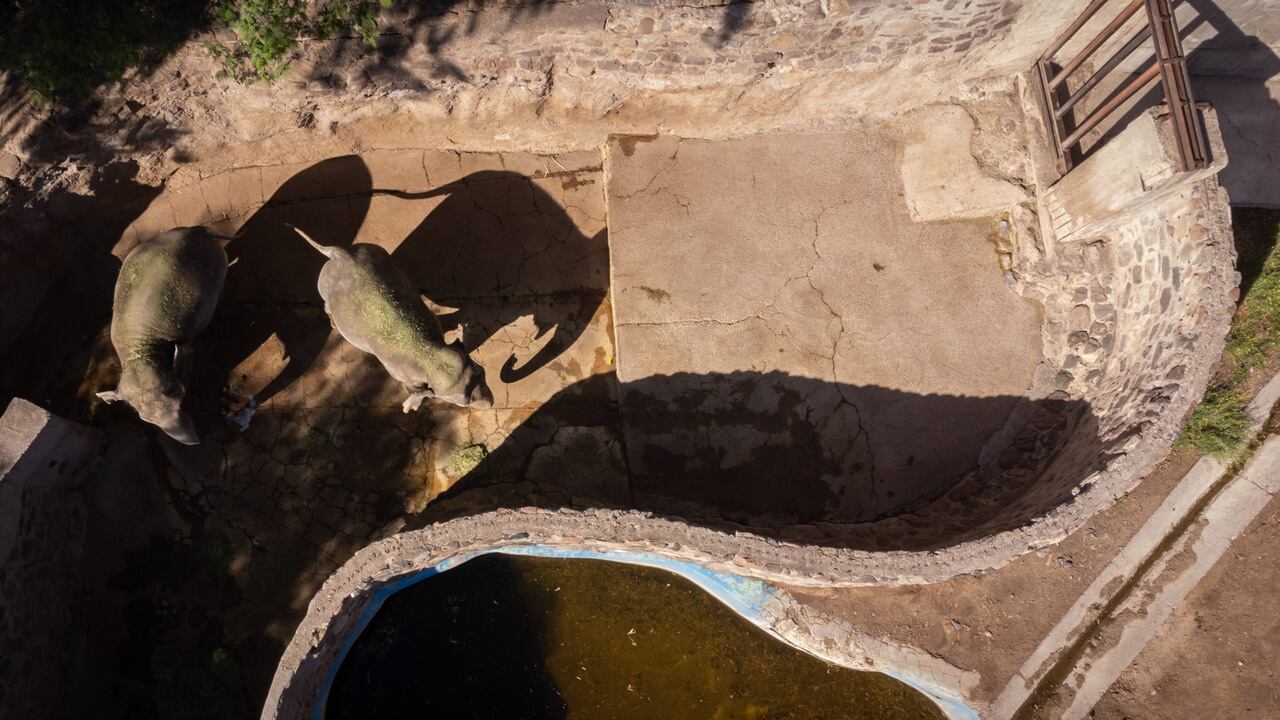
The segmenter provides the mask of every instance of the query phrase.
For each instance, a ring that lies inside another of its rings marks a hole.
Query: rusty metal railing
[[[1035,74],[1060,173],[1064,174],[1072,168],[1082,139],[1138,92],[1160,78],[1170,117],[1181,170],[1186,171],[1207,166],[1207,140],[1195,101],[1172,7],[1172,0],[1130,0],[1119,13],[1071,59],[1060,67],[1053,58],[1109,0],[1092,0],[1083,12],[1050,46],[1037,61]],[[1112,93],[1107,99],[1077,122],[1072,111],[1088,94],[1148,39],[1153,39],[1154,59],[1152,64]],[[1068,91],[1067,80],[1103,46],[1129,20],[1145,6],[1147,19],[1143,27],[1073,91]]]

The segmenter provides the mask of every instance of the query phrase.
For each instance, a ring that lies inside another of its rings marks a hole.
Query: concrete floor
[[[611,253],[624,429],[634,492],[659,508],[679,507],[667,500],[690,502],[760,525],[817,521],[868,521],[933,498],[978,464],[980,454],[1028,388],[1041,357],[1038,307],[1005,285],[993,242],[993,216],[914,221],[910,210],[980,216],[985,198],[1007,204],[1017,197],[1011,185],[975,172],[995,190],[949,194],[940,181],[963,183],[955,163],[932,153],[910,153],[928,145],[915,118],[902,125],[845,135],[773,136],[725,142],[621,139],[608,147]],[[925,189],[905,192],[903,172]]]

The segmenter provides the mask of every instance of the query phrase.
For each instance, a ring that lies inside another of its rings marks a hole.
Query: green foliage
[[[1237,458],[1250,439],[1249,426],[1245,413],[1245,402],[1236,388],[1217,386],[1210,388],[1185,425],[1178,444],[1200,453],[1229,460]]]
[[[1251,439],[1245,412],[1247,402],[1242,393],[1242,387],[1254,371],[1270,365],[1280,349],[1280,252],[1275,251],[1280,238],[1280,214],[1273,211],[1255,211],[1234,227],[1241,256],[1240,268],[1244,276],[1242,286],[1247,289],[1234,318],[1232,327],[1227,337],[1222,366],[1204,397],[1189,419],[1179,440],[1179,446],[1224,459],[1238,459]]]
[[[1238,368],[1237,372],[1246,373],[1265,364],[1271,351],[1280,346],[1280,255],[1273,252],[1263,263],[1261,271],[1253,282],[1237,314],[1227,341],[1226,352]]]
[[[208,43],[207,48],[223,62],[223,74],[240,80],[274,81],[286,73],[300,37],[327,38],[339,33],[356,32],[370,48],[377,46],[379,10],[392,5],[392,0],[111,0],[9,0],[0,3],[0,69],[8,74],[10,82],[27,88],[43,101],[55,99],[80,100],[102,83],[121,79],[130,69],[151,67],[192,36],[214,25],[232,30],[237,38],[228,44]]]
[[[9,0],[0,4],[0,68],[9,73],[11,80],[24,85],[43,101],[59,98],[74,100],[85,97],[101,83],[119,79],[130,69],[147,66],[161,59],[175,47],[208,25],[207,0]]]
[[[292,56],[299,40],[304,37],[323,39],[352,28],[369,47],[376,47],[378,35],[377,18],[380,7],[390,7],[393,0],[330,0],[320,3],[309,0],[218,0],[213,13],[219,24],[236,32],[237,40],[228,46],[210,42],[207,49],[223,62],[222,76],[244,81],[258,80],[269,83],[284,75],[290,67]]]

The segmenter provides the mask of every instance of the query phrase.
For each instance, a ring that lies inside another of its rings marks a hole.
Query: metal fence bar
[[[1087,133],[1133,95],[1156,79],[1160,73],[1161,65],[1153,64],[1147,70],[1124,86],[1124,88],[1102,106],[1096,109],[1087,116],[1070,136],[1063,141],[1064,150],[1069,148],[1077,143]]]
[[[1172,0],[1132,0],[1062,68],[1058,68],[1052,59],[1109,0],[1092,0],[1081,15],[1062,33],[1036,62],[1036,80],[1060,173],[1065,174],[1073,165],[1073,151],[1085,136],[1139,91],[1159,78],[1170,117],[1181,170],[1185,171],[1207,166],[1207,140],[1194,98],[1173,12]],[[1090,113],[1076,127],[1069,127],[1072,109],[1150,37],[1153,41],[1155,62]],[[1096,53],[1144,5],[1146,21],[1136,35],[1131,38],[1080,86],[1063,99],[1065,81]]]
[[[1056,39],[1040,58],[1047,61],[1062,48],[1080,29],[1088,20],[1092,18],[1107,0],[1092,0],[1081,15]]]
[[[1115,34],[1123,24],[1131,18],[1143,5],[1146,0],[1132,0],[1129,4],[1090,41],[1050,82],[1050,89],[1060,85],[1064,81],[1103,44]]]
[[[1178,150],[1181,169],[1185,171],[1206,166],[1208,161],[1204,139],[1204,133],[1191,89],[1189,75],[1183,54],[1170,0],[1146,0],[1149,22],[1154,31],[1156,55],[1166,99],[1174,129],[1174,136]]]
[[[1146,40],[1151,36],[1151,26],[1145,26],[1121,48],[1059,107],[1054,114],[1061,119],[1081,99],[1103,79],[1113,71],[1117,65],[1131,54]]]

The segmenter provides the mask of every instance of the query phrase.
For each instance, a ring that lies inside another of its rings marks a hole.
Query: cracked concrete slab
[[[1041,361],[1040,310],[1005,284],[992,239],[999,207],[1019,200],[1021,191],[984,173],[963,144],[959,148],[974,173],[1001,190],[977,197],[970,182],[962,192],[979,203],[962,210],[933,186],[912,188],[898,172],[898,159],[909,153],[926,117],[908,123],[848,134],[772,136],[713,142],[673,138],[616,138],[608,148],[610,244],[624,429],[636,493],[708,506],[766,523],[824,520],[867,521],[933,498],[977,464],[981,448],[1006,422]],[[911,212],[921,206],[934,215],[980,215],[982,219],[917,223]],[[974,122],[963,109],[940,109],[934,121],[956,120],[970,133]],[[680,372],[691,373],[686,385],[654,381]]]
[[[907,115],[905,130],[909,139],[902,151],[901,174],[907,204],[913,219],[921,222],[967,218],[981,218],[996,215],[1025,198],[1025,192],[1008,181],[994,177],[983,171],[969,146],[976,129],[975,121],[964,107],[953,105],[937,105]]]

